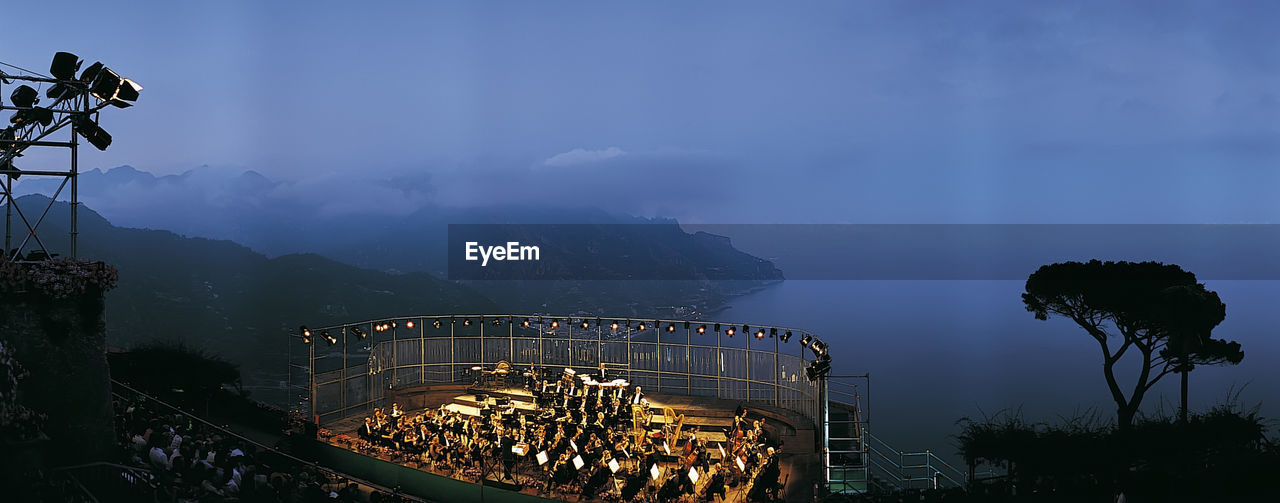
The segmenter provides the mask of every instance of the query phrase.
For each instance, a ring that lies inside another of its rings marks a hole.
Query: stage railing
[[[678,320],[643,320],[587,317],[571,316],[491,315],[406,316],[309,329],[313,342],[302,347],[295,336],[293,354],[308,354],[307,409],[321,425],[382,406],[387,390],[423,384],[470,383],[475,377],[473,367],[491,370],[502,360],[521,372],[531,365],[559,374],[564,367],[592,373],[602,362],[609,373],[647,391],[719,398],[782,408],[796,413],[821,427],[819,383],[809,379],[805,370],[816,355],[800,342],[811,340],[813,335],[795,328]]]

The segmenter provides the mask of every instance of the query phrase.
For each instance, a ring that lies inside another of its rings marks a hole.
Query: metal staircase
[[[875,493],[892,492],[909,489],[941,489],[964,486],[968,481],[965,472],[951,465],[929,450],[910,452],[894,448],[870,433],[869,426],[869,413],[863,406],[863,400],[869,400],[869,375],[855,376],[830,376],[827,381],[828,400],[824,420],[825,425],[824,466],[826,472],[827,490],[832,493]]]

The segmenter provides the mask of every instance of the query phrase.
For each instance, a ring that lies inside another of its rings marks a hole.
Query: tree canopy
[[[1171,373],[1187,373],[1197,364],[1238,363],[1244,357],[1238,343],[1210,339],[1211,330],[1225,319],[1225,306],[1216,294],[1197,282],[1195,275],[1176,265],[1160,263],[1092,260],[1088,262],[1066,262],[1042,266],[1028,278],[1022,298],[1024,305],[1037,319],[1046,320],[1052,315],[1068,318],[1083,328],[1100,346],[1103,358],[1103,371],[1109,391],[1116,404],[1119,427],[1126,428],[1131,424],[1145,394],[1161,379]],[[1115,366],[1131,351],[1136,352],[1141,362],[1135,382],[1127,390],[1117,381]]]

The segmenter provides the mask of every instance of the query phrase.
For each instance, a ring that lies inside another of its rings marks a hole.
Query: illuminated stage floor
[[[781,495],[785,501],[811,501],[814,481],[820,474],[821,467],[814,446],[812,426],[805,426],[798,416],[785,410],[753,408],[754,415],[763,415],[772,437],[783,440],[783,451],[780,457],[780,482],[785,482]],[[403,389],[388,391],[387,403],[397,402],[408,414],[416,414],[425,409],[445,408],[469,416],[480,416],[480,404],[476,399],[476,392],[488,395],[491,406],[496,396],[508,397],[519,411],[526,413],[536,412],[532,393],[522,388],[476,389],[461,384]],[[725,429],[731,426],[733,414],[740,402],[711,398],[667,394],[645,393],[655,414],[651,429],[659,429],[664,421],[661,409],[668,406],[677,414],[685,414],[685,427],[699,426],[698,437],[708,442],[708,450],[713,466],[720,458],[718,444],[725,441]],[[541,487],[535,481],[547,478],[544,471],[551,463],[540,467],[532,463],[521,463],[514,475],[522,493],[568,501],[584,501],[575,494],[564,494]],[[405,459],[404,455],[370,450],[362,453],[388,461],[444,476],[475,483],[481,480],[480,474],[473,471],[437,470],[428,465]],[[328,440],[332,444],[360,452],[348,442],[339,441],[339,437],[356,438],[355,431],[363,424],[364,412],[344,419],[327,423],[323,426],[336,434]],[[745,501],[749,487],[745,481],[727,489],[727,501]],[[659,465],[661,481],[680,466],[674,462],[664,462]],[[695,486],[695,493],[700,495],[711,478],[701,471],[699,481]],[[497,480],[501,475],[487,474],[488,485],[512,487]],[[623,478],[616,476],[617,480],[609,493],[616,500]],[[731,461],[723,464],[733,476],[741,474]],[[658,483],[649,478],[646,491],[656,491]]]

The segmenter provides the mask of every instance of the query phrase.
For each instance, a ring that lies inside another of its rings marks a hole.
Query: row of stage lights
[[[799,341],[802,347],[809,347],[816,357],[821,357],[826,354],[827,348],[825,343],[809,334],[804,334]],[[782,343],[788,342],[792,337],[792,332],[788,330],[780,334],[775,326],[766,333],[771,338],[778,337]],[[632,328],[632,320],[616,320],[608,322],[608,328],[615,332],[623,327]],[[384,332],[398,327],[397,321],[388,321],[375,324],[372,329],[377,332]],[[683,328],[687,330],[692,329],[699,335],[707,333],[708,325],[702,324],[693,329],[691,321],[683,321]],[[352,326],[350,330],[357,338],[362,340],[367,337],[366,333],[358,327]],[[731,338],[737,333],[736,325],[729,325],[723,328],[723,333]],[[300,329],[305,343],[311,343],[312,333],[303,325]],[[519,323],[522,328],[529,328],[533,325],[535,318],[526,318]],[[754,332],[755,339],[764,339],[766,335],[765,329],[761,327]],[[650,326],[643,321],[638,321],[634,327],[638,331],[644,331]],[[561,326],[559,319],[551,318],[549,326],[553,331]],[[665,328],[668,333],[675,332],[679,323],[666,323]],[[578,325],[585,330],[590,328],[590,320],[583,318]],[[324,330],[320,335],[334,345],[336,340]],[[492,318],[490,321],[493,326],[503,326],[503,318]],[[415,321],[407,320],[403,324],[404,328],[415,329]],[[431,324],[437,329],[442,329],[445,323],[438,319]],[[462,318],[462,326],[472,326],[472,318]],[[722,331],[722,324],[714,323],[711,328],[718,333]],[[742,325],[740,333],[751,333],[750,325]],[[604,320],[595,318],[596,327],[606,327]],[[539,327],[546,325],[545,320],[539,316],[535,321]],[[652,325],[656,329],[661,329],[662,323],[655,320]],[[515,324],[513,317],[506,317],[506,323]],[[450,318],[448,324],[457,324],[457,318]],[[565,325],[572,324],[572,318],[565,318]],[[483,324],[486,320],[480,316],[479,323]]]
[[[805,370],[809,380],[816,380],[830,372],[831,360],[826,343],[808,334],[804,334],[799,341],[802,347],[808,347],[816,357]],[[777,336],[784,344],[793,336],[789,330],[779,335],[776,326],[769,329],[769,338]],[[397,321],[376,323],[372,328],[378,332],[391,330],[398,327]],[[313,333],[305,325],[300,327],[300,333],[304,343],[309,345],[313,340]],[[356,326],[351,326],[349,330],[353,336],[360,340],[367,338],[368,334]],[[337,339],[327,330],[322,330],[319,336],[331,345],[336,345]],[[724,333],[730,337],[734,336],[736,324],[725,327]],[[533,322],[532,318],[525,318],[521,323],[522,328],[530,328]],[[706,334],[707,324],[701,324],[694,330],[699,334]],[[762,340],[765,336],[765,329],[758,328],[754,337]],[[610,321],[609,328],[616,332],[620,327],[619,321]],[[559,319],[551,318],[550,327],[554,330],[560,326]],[[644,321],[639,321],[635,327],[640,332],[648,327]],[[404,326],[409,329],[415,328],[414,320],[404,320]],[[432,323],[437,330],[443,328],[444,323],[438,319]],[[673,333],[676,329],[676,323],[667,323],[666,330]],[[495,326],[501,326],[503,322],[502,318],[495,318],[490,321]],[[588,319],[582,319],[580,325],[584,329],[588,329],[590,324]],[[463,318],[462,322],[463,326],[472,326],[471,318]],[[604,327],[604,321],[596,317],[596,327]],[[692,323],[684,320],[683,326],[686,330],[691,329]],[[750,326],[742,325],[742,333],[750,333]],[[721,324],[717,323],[712,325],[717,333],[721,331]],[[544,325],[544,319],[538,316],[537,323],[540,327]],[[660,321],[654,321],[653,326],[657,329],[662,326]],[[506,321],[509,325],[514,323],[513,317],[506,317]],[[631,320],[626,320],[624,326],[631,328]],[[565,318],[566,325],[572,324],[572,318]],[[456,318],[450,318],[449,324],[457,323]],[[480,316],[479,323],[483,324],[485,320]]]

